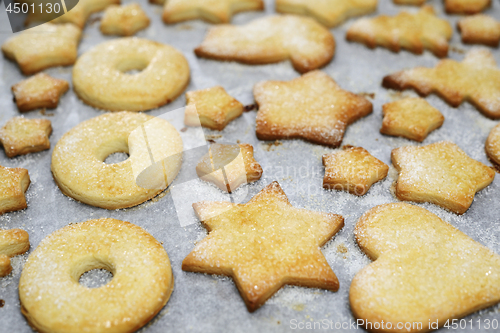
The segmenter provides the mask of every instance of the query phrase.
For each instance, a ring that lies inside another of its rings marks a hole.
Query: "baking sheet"
[[[371,262],[354,243],[353,229],[358,219],[364,212],[377,205],[396,201],[389,190],[397,174],[392,166],[388,177],[371,188],[367,195],[360,198],[344,192],[322,190],[323,169],[320,156],[334,150],[298,140],[281,141],[280,146],[260,141],[255,138],[255,111],[246,113],[221,132],[205,130],[207,138],[220,142],[246,142],[254,145],[256,158],[264,170],[262,179],[237,191],[235,200],[245,202],[271,182],[278,181],[295,207],[341,214],[345,219],[345,227],[323,247],[323,253],[340,280],[339,292],[285,286],[254,313],[248,312],[232,280],[224,277],[182,272],[181,261],[206,234],[191,211],[185,212],[182,221],[177,217],[176,202],[192,203],[198,199],[189,195],[172,198],[172,191],[167,191],[164,196],[130,209],[108,211],[76,202],[63,195],[54,183],[50,171],[50,161],[53,147],[64,133],[79,123],[104,113],[83,104],[71,91],[64,95],[58,108],[43,115],[36,110],[25,114],[26,118],[46,118],[52,120],[51,150],[9,159],[0,151],[0,165],[28,168],[32,183],[27,192],[28,209],[0,216],[0,229],[21,228],[29,231],[32,250],[48,234],[72,222],[80,222],[95,218],[108,217],[129,221],[144,228],[163,244],[170,258],[175,278],[175,289],[167,305],[142,331],[147,332],[216,332],[221,331],[244,332],[287,332],[307,323],[348,323],[354,320],[349,308],[348,295],[351,280],[358,271]],[[358,93],[375,93],[374,112],[348,127],[342,143],[366,148],[372,154],[389,165],[392,148],[416,144],[409,140],[380,135],[381,105],[403,96],[414,96],[413,92],[395,93],[381,87],[382,77],[404,68],[419,66],[434,66],[439,60],[428,52],[418,56],[405,51],[396,54],[381,48],[371,50],[360,44],[353,44],[345,42],[345,34],[352,21],[332,30],[338,44],[335,58],[324,70],[345,89]],[[193,21],[167,26],[161,22],[161,7],[140,1],[152,21],[151,26],[136,36],[171,44],[183,52],[190,64],[192,77],[188,90],[202,89],[220,84],[244,104],[253,104],[252,86],[261,80],[289,80],[299,76],[288,62],[270,65],[254,66],[197,59],[192,51],[202,40],[209,25],[201,21]],[[426,99],[442,112],[446,119],[442,128],[431,133],[423,145],[447,139],[455,142],[471,157],[489,165],[483,148],[490,130],[498,123],[484,117],[469,103],[454,109],[437,97],[431,96]],[[461,217],[430,204],[420,204],[500,255],[500,231],[498,227],[500,180],[498,176],[493,183],[477,195],[469,211]],[[22,269],[29,253],[12,259],[13,274],[0,279],[0,298],[6,302],[0,310],[0,332],[32,332],[20,311],[17,286]],[[23,78],[17,65],[0,57],[0,127],[13,116],[19,115],[9,88]],[[500,319],[500,306],[496,305],[466,317],[469,327],[450,331],[461,332],[477,331],[494,332],[483,327],[486,320]],[[104,41],[114,39],[100,34],[97,14],[92,16],[84,31],[79,54]],[[204,200],[221,200],[222,193],[215,186],[199,181],[192,181],[189,188]],[[266,1],[266,13],[252,12],[235,15],[232,23],[241,24],[274,12],[274,1]],[[460,36],[455,29],[449,57],[460,61],[470,47],[460,43]],[[181,108],[186,104],[182,96],[171,104],[147,113],[154,116]],[[0,9],[0,44],[11,35],[5,11]],[[378,13],[395,14],[404,7],[398,7],[388,0],[380,0]],[[44,72],[58,78],[71,80],[71,67],[49,69]],[[500,19],[500,3],[495,0],[486,13]],[[442,0],[430,0],[430,4],[443,16]],[[460,16],[445,16],[454,27]],[[500,64],[500,50],[491,49]],[[338,330],[349,332],[364,331],[351,328]]]

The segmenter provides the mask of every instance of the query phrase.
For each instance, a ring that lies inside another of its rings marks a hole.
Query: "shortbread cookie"
[[[245,108],[244,105],[229,95],[224,88],[220,86],[186,93],[187,107],[186,105],[184,123],[189,126],[201,126],[220,131],[224,129],[229,122],[241,116]]]
[[[492,129],[486,141],[485,146],[485,150],[489,158],[496,166],[500,166],[500,124],[499,124]]]
[[[137,33],[137,32],[146,28],[150,25],[150,20],[139,4],[134,3],[124,6],[112,5],[107,8],[101,21],[100,29],[102,33],[108,35],[131,36]]]
[[[487,8],[491,5],[491,0],[444,0],[446,12],[450,14],[475,14],[481,12]]]
[[[23,155],[50,149],[50,144],[49,137],[52,131],[51,121],[46,119],[27,119],[23,117],[14,117],[8,121],[4,127],[0,129],[0,141],[4,148],[7,157],[11,158],[19,155]]]
[[[22,254],[29,250],[30,246],[28,233],[26,231],[18,229],[12,229],[10,230],[0,230],[0,277],[3,277],[7,275],[12,271],[12,267],[10,261],[10,257]]]
[[[382,85],[387,88],[399,90],[414,89],[422,96],[426,96],[432,93],[436,93],[452,106],[457,107],[465,100],[477,107],[485,115],[494,119],[500,118],[500,71],[491,52],[483,49],[473,49],[467,53],[464,60],[460,62],[450,59],[441,60],[435,68],[417,67],[413,69],[401,71],[385,77]]]
[[[383,105],[383,120],[380,132],[387,135],[404,137],[416,141],[421,142],[427,137],[429,133],[442,126],[445,117],[435,108],[430,105],[425,99],[419,98],[405,98],[400,100]]]
[[[396,196],[401,200],[419,202],[429,202],[440,206],[458,214],[462,214],[466,212],[472,203],[476,192],[480,191],[491,183],[495,177],[495,173],[493,169],[469,157],[454,143],[447,141],[443,141],[425,146],[419,147],[410,146],[393,149],[391,156],[392,162],[399,172],[399,176],[396,186]]]
[[[420,6],[424,4],[427,0],[393,0],[394,3],[400,5],[411,5]]]
[[[21,210],[27,208],[25,193],[29,187],[30,181],[28,170],[21,168],[9,168],[0,166],[0,214],[13,211]]]
[[[479,14],[461,19],[458,23],[458,27],[461,33],[462,42],[470,44],[483,44],[495,47],[499,46],[500,38],[500,22],[491,17],[486,15]]]
[[[261,140],[270,140],[300,138],[311,142],[335,147],[341,144],[345,130],[348,125],[372,112],[372,104],[365,98],[341,89],[331,77],[320,71],[313,71],[288,82],[282,81],[267,81],[259,83],[254,87],[254,96],[259,108],[256,120],[256,135]]]
[[[324,213],[295,208],[289,202],[285,194],[277,182],[273,182],[261,191],[246,204],[236,204],[228,202],[210,202],[206,201],[193,204],[195,213],[209,232],[208,236],[196,245],[193,251],[183,260],[182,269],[188,271],[231,276],[235,283],[250,312],[253,312],[285,284],[327,289],[337,291],[339,287],[338,280],[319,248],[333,237],[344,225],[342,216],[329,213]]]
[[[331,28],[339,25],[348,19],[353,17],[365,15],[374,12],[377,8],[377,0],[276,0],[276,10],[277,12],[311,16],[324,25]]]
[[[441,19],[435,15],[434,10],[432,6],[424,6],[418,13],[412,14],[404,11],[393,17],[384,15],[374,18],[363,18],[356,21],[348,30],[346,36],[347,40],[362,43],[371,48],[381,46],[389,49],[394,52],[399,52],[401,48],[405,49],[416,54],[422,54],[425,48],[429,50],[439,57],[443,57],[447,56],[449,47],[448,42],[451,39],[453,32],[451,25],[445,20]]]
[[[289,59],[296,70],[302,73],[322,67],[329,63],[333,57],[335,50],[335,41],[333,35],[324,27],[311,18],[302,17],[291,15],[283,15],[260,18],[242,26],[226,25],[221,25],[210,28],[204,41],[195,50],[196,56],[228,61],[237,61],[250,64],[264,64],[280,62]]]
[[[500,301],[500,256],[469,237],[424,208],[404,203],[390,203],[372,208],[359,219],[355,229],[356,240],[360,247],[374,262],[358,272],[351,283],[349,299],[352,313],[370,332],[427,332],[438,327],[429,326],[437,322],[441,326],[479,310],[490,306]],[[385,327],[380,330],[375,328]]]
[[[69,83],[64,80],[54,78],[44,73],[40,73],[36,75],[20,82],[12,86],[12,93],[13,91],[15,101],[20,112],[25,112],[40,108],[56,108],[62,95],[69,90]]]
[[[248,144],[231,145],[221,144],[214,144],[209,147],[209,153],[202,157],[196,168],[197,175],[204,180],[212,183],[222,190],[230,193],[235,190],[241,185],[257,181],[261,178],[263,172],[261,167],[254,158],[252,145]]]
[[[200,19],[213,23],[229,23],[233,15],[239,12],[247,11],[264,10],[264,4],[263,0],[166,0],[163,13],[163,21],[166,23],[174,23],[189,20]]]
[[[326,189],[331,189],[343,191],[348,191],[352,194],[360,196],[366,194],[372,185],[377,182],[386,178],[389,168],[386,164],[374,157],[364,148],[358,147],[345,146],[343,150],[329,154],[323,156],[322,160],[325,167],[325,175],[323,181],[323,187]]]
[[[77,49],[81,35],[80,29],[71,24],[64,24],[58,25],[46,23],[15,35],[6,41],[1,48],[4,55],[8,58],[17,62],[23,74],[28,75],[33,74],[50,67],[59,66],[68,66],[74,64],[77,58]]]

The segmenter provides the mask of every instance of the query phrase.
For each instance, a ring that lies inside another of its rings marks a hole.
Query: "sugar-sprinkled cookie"
[[[428,135],[432,131],[442,126],[445,117],[435,108],[430,105],[425,99],[419,98],[405,98],[400,100],[383,105],[383,120],[380,132],[387,135],[404,137],[411,140],[422,142]]]
[[[341,89],[331,77],[320,71],[313,71],[288,82],[282,81],[267,81],[259,83],[254,87],[254,96],[259,108],[256,120],[256,135],[261,140],[269,140],[299,138],[316,143],[334,147],[339,146],[342,141],[345,130],[348,125],[372,112],[372,104],[365,98]]]
[[[444,0],[446,12],[450,14],[475,14],[481,12],[487,8],[491,5],[491,0]]]
[[[365,15],[375,11],[377,8],[377,0],[276,0],[276,10],[277,12],[311,16],[324,25],[331,28],[339,25],[348,19],[353,17]]]
[[[56,108],[62,95],[69,90],[69,83],[64,80],[54,78],[44,73],[40,73],[36,75],[20,82],[12,86],[12,90],[16,104],[20,112],[25,112],[40,108]]]
[[[196,56],[226,61],[237,61],[250,64],[264,64],[280,62],[289,59],[296,70],[302,73],[322,67],[329,63],[333,57],[335,50],[335,41],[333,35],[324,27],[313,19],[292,15],[281,15],[261,18],[242,26],[226,25],[221,25],[210,28],[204,41],[195,50]]]
[[[7,275],[12,271],[12,267],[10,262],[10,258],[17,255],[22,254],[29,250],[30,246],[28,233],[26,231],[18,229],[13,229],[9,230],[0,230],[0,277],[3,277]]]
[[[485,146],[485,150],[489,158],[497,167],[500,166],[500,124],[499,124],[492,129],[486,141]]]
[[[460,62],[450,59],[441,60],[435,68],[417,67],[413,69],[404,70],[385,77],[382,85],[387,88],[399,90],[414,89],[422,96],[426,96],[432,93],[436,93],[452,106],[457,107],[465,100],[477,107],[486,116],[496,119],[500,118],[500,71],[491,52],[484,49],[473,49],[466,54],[464,61]]]
[[[27,207],[26,199],[24,194],[29,187],[30,181],[28,170],[21,168],[9,168],[0,166],[0,214],[13,211],[21,210]]]
[[[424,4],[427,0],[393,0],[394,3],[400,5],[411,5],[420,6]]]
[[[492,305],[500,301],[500,256],[469,237],[424,208],[404,203],[392,203],[374,207],[361,217],[355,227],[355,237],[359,246],[374,262],[358,272],[351,283],[349,297],[352,313],[364,327],[373,332],[427,332],[444,325],[450,320],[463,317],[469,314]]]
[[[440,206],[458,214],[463,214],[468,210],[472,203],[476,192],[480,191],[491,183],[495,177],[495,173],[493,169],[471,158],[453,142],[443,141],[420,147],[409,146],[393,149],[391,156],[392,162],[399,172],[399,176],[396,186],[396,196],[401,200],[419,202],[429,202]]]
[[[462,19],[458,22],[458,27],[461,33],[462,42],[470,44],[483,44],[494,47],[498,47],[500,40],[500,22],[491,17],[486,15],[478,14],[477,15],[466,17]]]
[[[107,8],[101,21],[100,29],[102,33],[108,35],[131,36],[148,27],[151,21],[138,3],[133,3],[125,6],[112,5]]]
[[[196,215],[209,232],[208,236],[196,245],[193,251],[183,260],[182,269],[186,271],[232,276],[250,312],[253,312],[285,284],[327,289],[337,291],[339,287],[338,280],[322,253],[320,247],[333,237],[344,225],[343,217],[335,214],[318,212],[295,208],[289,202],[285,194],[277,182],[273,182],[261,191],[246,204],[235,204],[228,202],[210,202],[206,201],[193,204]]]
[[[7,122],[4,127],[0,129],[0,141],[4,148],[7,157],[11,158],[19,155],[23,155],[50,149],[50,144],[49,137],[52,131],[51,121],[46,119],[27,119],[23,117],[14,117]]]

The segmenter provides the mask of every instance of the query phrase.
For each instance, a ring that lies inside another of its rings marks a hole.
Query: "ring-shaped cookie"
[[[99,44],[81,56],[77,61],[73,69],[73,83],[76,94],[86,103],[97,108],[112,111],[144,111],[159,107],[172,101],[182,93],[189,83],[190,73],[188,62],[180,52],[171,46],[143,39],[133,37],[131,38],[122,38]],[[134,74],[126,73],[133,70],[140,70],[141,72]]]
[[[494,127],[491,131],[486,141],[485,146],[485,150],[489,158],[496,166],[500,166],[500,124]]]
[[[44,239],[29,257],[22,271],[19,286],[19,293],[22,311],[31,326],[41,333],[50,332],[54,333],[91,332],[112,333],[134,332],[153,318],[167,302],[172,292],[174,281],[168,256],[161,244],[145,230],[133,224],[113,219],[100,219],[69,225],[56,231]],[[88,288],[79,284],[79,280],[82,274],[93,269],[106,269],[113,274],[112,280],[105,285],[98,288]]]

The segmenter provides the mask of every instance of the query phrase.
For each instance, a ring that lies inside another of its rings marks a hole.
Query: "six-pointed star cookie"
[[[29,187],[30,181],[28,170],[21,168],[9,168],[0,166],[0,214],[23,209],[27,207],[26,199],[24,194]]]
[[[461,33],[462,42],[472,44],[483,44],[495,47],[499,46],[500,38],[500,22],[491,17],[486,15],[480,14],[463,18],[458,23],[458,27]]]
[[[414,147],[410,146],[394,149],[391,156],[392,162],[399,172],[399,176],[396,186],[396,196],[401,200],[419,202],[429,202],[438,205],[458,214],[462,214],[466,212],[472,203],[476,192],[480,191],[491,183],[495,177],[495,173],[493,169],[471,158],[454,143],[447,141],[443,141],[420,147]]]
[[[166,0],[163,13],[163,21],[166,23],[174,23],[187,20],[200,19],[213,23],[229,23],[233,15],[239,12],[257,10],[264,10],[264,2],[261,0]]]
[[[345,146],[341,151],[323,155],[323,164],[325,167],[325,174],[322,186],[326,189],[332,189],[344,191],[348,191],[352,194],[360,196],[365,195],[373,184],[385,178],[388,174],[389,168],[386,164],[374,157],[364,148],[358,147]]]
[[[276,0],[276,11],[278,12],[312,16],[321,23],[329,28],[334,27],[342,23],[349,18],[368,14],[376,10],[377,6],[377,0]]]
[[[280,81],[267,81],[259,83],[254,87],[254,96],[259,108],[256,121],[256,129],[257,137],[262,140],[268,140],[300,138],[316,143],[335,147],[341,144],[346,127],[358,119],[372,113],[372,104],[365,98],[341,89],[333,79],[321,71],[314,71],[288,82]]]
[[[50,120],[44,119],[27,119],[23,117],[14,117],[8,121],[4,127],[0,129],[0,141],[4,148],[6,154],[9,158],[30,153],[38,152],[44,150],[50,149],[50,144],[49,137],[52,132],[52,128]]]
[[[69,89],[69,83],[64,80],[54,78],[44,73],[40,73],[36,75],[20,82],[12,86],[12,93],[13,91],[15,101],[20,112],[24,112],[40,108],[56,108],[58,105],[60,97]]]
[[[378,45],[389,49],[394,52],[399,52],[401,48],[417,54],[422,54],[425,48],[429,50],[439,57],[443,57],[447,56],[449,47],[448,42],[453,34],[453,30],[450,24],[445,20],[441,19],[435,15],[434,10],[432,6],[426,6],[417,13],[413,14],[404,11],[393,17],[384,15],[374,18],[363,18],[356,21],[349,29],[346,36],[347,40],[362,43],[371,48],[375,48]]]
[[[108,35],[131,36],[149,26],[150,22],[149,18],[139,4],[134,3],[124,6],[112,5],[107,8],[101,21],[100,29],[102,33]]]
[[[321,288],[337,291],[339,287],[337,278],[319,248],[335,235],[343,226],[343,219],[340,215],[310,211],[293,207],[277,182],[272,182],[246,204],[235,204],[228,202],[201,202],[193,205],[198,217],[209,231],[209,235],[195,246],[193,251],[183,260],[182,269],[186,271],[201,272],[211,274],[221,274],[233,277],[249,311],[254,311],[285,284]]]
[[[12,271],[12,267],[10,262],[10,258],[17,255],[22,254],[29,250],[30,245],[29,240],[29,236],[27,232],[23,230],[17,229],[12,229],[10,230],[0,230],[0,277],[6,276]]]
[[[422,96],[426,96],[432,93],[436,93],[452,106],[457,107],[465,100],[476,106],[486,116],[496,119],[500,118],[500,71],[491,52],[483,49],[473,49],[466,54],[465,58],[461,63],[451,59],[441,60],[435,68],[417,67],[413,69],[404,70],[385,77],[383,81],[383,87],[397,90],[414,89]]]

